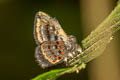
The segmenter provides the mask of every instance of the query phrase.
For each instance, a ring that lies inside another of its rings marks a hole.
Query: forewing
[[[55,36],[55,41],[69,41],[69,39],[67,35],[64,31],[56,18],[52,18],[51,20],[51,24],[53,24],[53,27],[56,29],[54,30]],[[51,37],[52,37],[52,36],[51,35]]]
[[[35,17],[34,26],[34,33],[35,39],[37,44],[40,44],[45,41],[48,41],[48,25],[51,17],[43,12],[38,12]]]
[[[68,41],[69,39],[66,34],[61,27],[58,21],[54,18],[53,18],[46,14],[42,12],[38,12],[36,15],[34,25],[34,34],[37,44],[41,44],[42,42],[49,41]]]

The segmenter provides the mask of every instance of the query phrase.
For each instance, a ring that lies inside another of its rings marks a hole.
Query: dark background
[[[63,28],[67,34],[71,34],[76,36],[77,38],[78,43],[80,44],[81,40],[85,38],[87,36],[83,36],[83,26],[81,18],[80,5],[80,1],[78,0],[23,0],[1,0],[0,3],[0,80],[29,80],[44,72],[57,68],[59,68],[63,67],[64,64],[58,65],[54,67],[45,69],[40,68],[40,67],[35,61],[34,54],[36,45],[34,39],[33,33],[34,19],[35,13],[39,11],[42,11],[49,14],[50,15],[57,18]],[[60,77],[58,80],[88,80],[88,70],[89,64],[85,70],[81,70],[79,74],[74,73],[70,74],[65,74],[65,75]]]

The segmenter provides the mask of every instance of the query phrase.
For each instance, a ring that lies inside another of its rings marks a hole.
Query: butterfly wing
[[[35,17],[34,26],[34,33],[35,39],[37,44],[40,44],[45,41],[49,41],[48,40],[47,34],[48,32],[47,31],[49,30],[47,30],[50,19],[50,17],[46,14],[42,12],[38,12]],[[47,33],[46,33],[46,32],[47,32]]]
[[[37,47],[36,51],[36,55],[35,55],[37,59],[37,60],[43,68],[45,67],[49,67],[62,62],[64,58],[66,55],[65,53],[68,53],[66,49],[67,49],[67,45],[64,45],[66,44],[62,41],[54,41],[50,42],[45,42],[41,44],[41,45]]]
[[[69,39],[66,34],[61,27],[58,21],[54,18],[53,18],[46,14],[42,12],[38,12],[35,17],[34,28],[34,33],[35,39],[37,44],[41,44],[42,42],[49,41],[65,41],[69,40]]]

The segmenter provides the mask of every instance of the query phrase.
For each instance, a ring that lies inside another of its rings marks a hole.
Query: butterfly
[[[43,12],[40,11],[36,13],[34,23],[34,35],[37,46],[38,45],[35,51],[35,56],[37,61],[42,68],[49,67],[63,62],[67,62],[68,58],[68,56],[74,57],[73,56],[72,54],[69,54],[75,50],[75,49],[79,47],[74,36],[71,35],[69,36],[66,34],[59,23],[56,18],[54,18]]]

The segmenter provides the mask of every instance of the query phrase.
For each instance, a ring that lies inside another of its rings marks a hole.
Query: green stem
[[[117,31],[120,29],[120,5],[118,5],[106,19],[93,31],[92,31],[90,35],[82,41],[83,51],[84,52],[80,53],[79,58],[72,63],[70,64],[73,65],[82,61],[83,63],[87,63],[95,58],[96,58],[100,55],[102,54],[105,49],[107,45],[112,39],[112,35]]]

